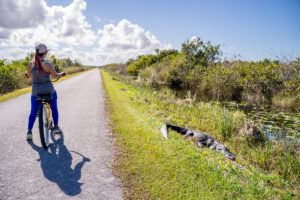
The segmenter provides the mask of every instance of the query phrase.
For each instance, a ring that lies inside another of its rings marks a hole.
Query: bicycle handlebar
[[[50,82],[56,82],[57,81],[62,77],[66,75],[66,73],[65,72],[61,72],[62,75],[57,78],[56,80]]]

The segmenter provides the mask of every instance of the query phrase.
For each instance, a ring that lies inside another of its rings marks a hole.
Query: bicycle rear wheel
[[[47,109],[45,103],[40,103],[39,110],[39,128],[41,143],[44,149],[46,149],[49,147],[50,141],[50,134],[51,130],[50,123],[51,118],[50,115],[50,109]]]

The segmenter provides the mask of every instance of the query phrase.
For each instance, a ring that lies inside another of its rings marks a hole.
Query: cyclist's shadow
[[[51,143],[47,151],[43,148],[36,145],[31,141],[28,141],[32,148],[39,153],[40,159],[37,160],[41,162],[41,167],[43,171],[45,177],[49,180],[56,183],[64,193],[68,195],[73,196],[80,194],[81,190],[81,186],[83,183],[78,182],[81,177],[81,170],[86,161],[87,162],[91,160],[85,157],[79,153],[71,151],[78,154],[82,156],[82,161],[76,164],[73,170],[71,167],[72,163],[72,156],[70,152],[64,144],[63,133],[62,136],[52,144]]]

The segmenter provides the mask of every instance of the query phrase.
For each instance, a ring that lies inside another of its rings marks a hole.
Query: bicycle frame
[[[44,99],[43,97],[39,97],[35,99],[39,101],[39,109],[38,113],[39,119],[39,129],[41,142],[44,149],[47,149],[50,143],[49,139],[53,129],[54,129],[53,121],[51,117],[51,115],[50,100],[53,98],[49,97]],[[62,72],[62,75],[57,78],[56,80],[50,82],[54,82],[61,78],[59,77],[65,76],[65,74],[66,73]],[[24,75],[26,76],[24,77],[29,78],[27,74]],[[42,118],[46,117],[45,118],[45,119]]]
[[[51,112],[50,105],[48,102],[45,102],[45,106],[47,113],[47,122],[48,126],[52,131],[53,128],[51,124],[49,123],[52,122],[48,119],[50,119]]]

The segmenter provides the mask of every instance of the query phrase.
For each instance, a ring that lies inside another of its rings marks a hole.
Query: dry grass
[[[287,109],[294,107],[300,109],[300,103],[299,105],[300,98],[300,94],[297,98],[297,96],[289,96],[278,95],[274,96],[272,100],[272,104],[276,106],[277,107]]]

